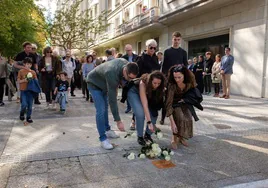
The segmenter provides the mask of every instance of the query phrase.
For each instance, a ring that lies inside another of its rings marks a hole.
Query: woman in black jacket
[[[199,88],[200,93],[203,93],[204,87],[203,77],[204,67],[204,57],[201,55],[199,55],[197,64],[195,65],[194,70],[195,77],[197,85],[198,90]]]

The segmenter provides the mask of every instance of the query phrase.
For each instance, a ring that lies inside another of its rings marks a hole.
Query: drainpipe
[[[264,52],[263,65],[262,82],[262,87],[261,96],[262,98],[266,97],[266,90],[268,90],[268,88],[266,88],[267,78],[267,70],[268,66],[267,68],[268,54],[268,0],[266,0],[265,3],[264,19],[265,25],[265,38],[264,43],[265,41]]]

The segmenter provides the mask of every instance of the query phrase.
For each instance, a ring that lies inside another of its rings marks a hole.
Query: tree
[[[42,40],[39,40],[37,36],[38,30],[38,26],[36,21],[33,15],[34,12],[38,13],[37,17],[41,18],[39,22],[44,22],[44,18],[42,15],[42,13],[36,5],[35,5],[33,0],[1,0],[0,7],[0,18],[1,16],[0,23],[1,27],[0,28],[0,48],[2,52],[5,56],[13,56],[17,53],[22,50],[22,46],[21,46],[24,41],[29,41],[33,43],[37,43],[40,46],[42,46]]]
[[[46,34],[48,42],[53,46],[57,46],[62,47],[66,50],[67,49],[78,49],[83,50],[88,49],[89,45],[93,45],[97,35],[104,31],[108,25],[106,22],[106,14],[105,12],[94,19],[90,16],[89,11],[91,10],[80,11],[80,4],[83,0],[74,0],[71,4],[68,0],[62,3],[62,10],[57,10],[53,19],[49,20],[47,24],[43,27]]]

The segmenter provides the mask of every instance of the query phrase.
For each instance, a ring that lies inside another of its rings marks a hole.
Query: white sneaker
[[[105,140],[101,142],[101,147],[107,150],[110,150],[114,148],[112,144],[111,145],[108,139]]]
[[[120,136],[116,134],[113,130],[110,130],[106,132],[106,136],[110,138],[119,138]]]

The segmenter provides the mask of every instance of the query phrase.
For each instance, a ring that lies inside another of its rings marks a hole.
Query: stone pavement
[[[33,115],[34,124],[25,127],[18,119],[19,105],[14,102],[5,101],[7,106],[0,108],[0,187],[14,188],[71,187],[76,188],[103,187],[112,188],[125,187],[140,187],[144,188],[155,187],[222,187],[226,186],[235,187],[255,187],[262,186],[268,188],[268,99],[257,99],[234,96],[229,100],[222,99],[205,96],[203,104],[205,111],[197,111],[200,120],[194,124],[194,136],[189,142],[190,148],[180,146],[171,160],[177,166],[169,169],[157,169],[149,159],[137,159],[130,161],[121,156],[128,151],[139,152],[140,147],[136,142],[136,137],[123,138],[127,133],[116,132],[120,135],[120,139],[113,139],[112,142],[118,145],[114,150],[109,151],[101,149],[99,145],[95,122],[95,110],[93,105],[79,96],[74,98],[70,98],[66,114],[62,115],[58,111],[46,108],[43,100],[42,105],[34,106]],[[162,146],[169,146],[171,134],[167,118],[165,125],[158,125],[164,133],[164,138],[160,140],[154,139]],[[131,114],[124,114],[124,105],[119,103],[121,116],[127,127],[131,121]],[[109,117],[113,129],[117,130],[110,113]]]

